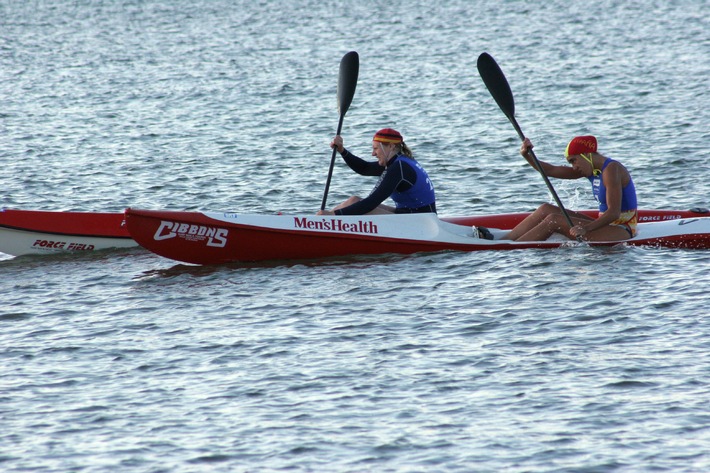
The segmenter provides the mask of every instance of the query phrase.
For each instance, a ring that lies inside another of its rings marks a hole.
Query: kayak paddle
[[[524,141],[525,137],[520,127],[515,118],[515,107],[513,95],[511,89],[507,80],[501,69],[492,56],[484,52],[478,57],[477,66],[480,75],[484,83],[500,108],[510,121],[518,134],[519,138]],[[529,152],[533,159],[537,169],[542,176],[549,190],[553,196],[565,219],[570,228],[574,226],[568,214],[553,187],[548,177],[543,170],[537,157],[531,148]]]
[[[336,135],[340,135],[342,128],[344,117],[353,99],[357,83],[359,68],[359,57],[357,52],[351,51],[344,55],[340,62],[338,88],[337,89],[337,97],[339,113],[339,122],[337,128]],[[324,193],[321,206],[321,210],[325,209],[327,197],[332,176],[337,148],[334,146],[333,150]]]

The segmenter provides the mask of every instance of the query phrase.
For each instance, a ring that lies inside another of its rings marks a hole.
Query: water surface
[[[570,249],[428,254],[200,267],[181,265],[137,249],[64,256],[4,258],[0,262],[0,446],[2,471],[172,471],[707,471],[710,466],[707,300],[710,285],[708,252],[644,248]],[[622,161],[633,172],[642,208],[707,207],[710,38],[706,2],[431,2],[359,2],[356,7],[321,2],[39,1],[0,4],[0,176],[4,208],[121,212],[125,207],[225,210],[247,213],[314,212],[320,206],[338,116],[335,97],[340,57],[357,49],[361,62],[357,94],[344,122],[345,145],[366,156],[373,131],[389,125],[400,130],[435,182],[441,215],[528,211],[550,198],[543,182],[517,154],[518,137],[481,82],[474,65],[480,52],[491,52],[506,73],[516,99],[516,117],[542,159],[560,163],[566,142],[575,134],[596,134],[601,152]],[[374,183],[337,163],[328,199],[331,206],[353,194],[366,194]],[[592,208],[587,183],[554,183],[569,208]]]

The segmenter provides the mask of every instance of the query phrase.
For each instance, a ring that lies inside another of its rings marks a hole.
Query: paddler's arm
[[[336,149],[348,166],[355,172],[361,175],[372,176],[377,176],[381,175],[384,169],[376,162],[369,162],[351,153],[344,147],[342,138],[339,134],[335,136],[330,145],[331,149]]]
[[[577,179],[583,176],[579,173],[569,166],[563,166],[553,165],[538,159],[544,173],[549,177],[553,177],[563,179]],[[532,155],[529,151],[533,149],[533,145],[529,139],[526,137],[521,146],[520,153],[535,170],[538,170]]]
[[[352,170],[361,175],[370,176],[380,176],[384,170],[384,168],[380,166],[378,162],[369,162],[351,153],[345,148],[341,154],[343,159]]]
[[[373,190],[367,197],[349,206],[339,209],[334,212],[335,215],[363,215],[368,213],[376,208],[392,195],[401,181],[401,174],[396,171],[400,169],[399,166],[394,167],[390,166],[386,173]]]
[[[587,223],[577,225],[570,230],[572,236],[583,236],[588,233],[608,225],[618,219],[621,214],[623,172],[621,166],[616,163],[612,163],[604,169],[601,177],[606,188],[606,196],[607,210],[598,218]]]
[[[621,214],[622,194],[622,180],[623,176],[621,166],[617,163],[610,163],[604,170],[601,177],[606,188],[606,197],[607,209],[601,216],[594,220],[583,225],[584,231],[590,232],[598,229],[610,224],[619,218]]]

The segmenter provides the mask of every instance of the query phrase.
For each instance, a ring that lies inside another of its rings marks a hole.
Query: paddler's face
[[[396,144],[388,143],[384,143],[377,141],[373,140],[372,145],[372,156],[376,156],[380,166],[385,167],[388,161],[391,157]]]
[[[567,161],[572,167],[575,171],[586,177],[592,176],[593,174],[591,166],[581,155],[572,155],[567,157]]]

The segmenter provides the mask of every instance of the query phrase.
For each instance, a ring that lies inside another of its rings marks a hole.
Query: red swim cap
[[[403,142],[403,138],[401,134],[395,130],[390,128],[385,128],[377,131],[372,140],[384,143],[392,143],[397,144]]]
[[[570,156],[575,155],[586,153],[592,153],[597,151],[597,141],[594,136],[588,135],[590,136],[578,136],[573,138],[569,143],[566,149],[565,154],[565,158]]]

